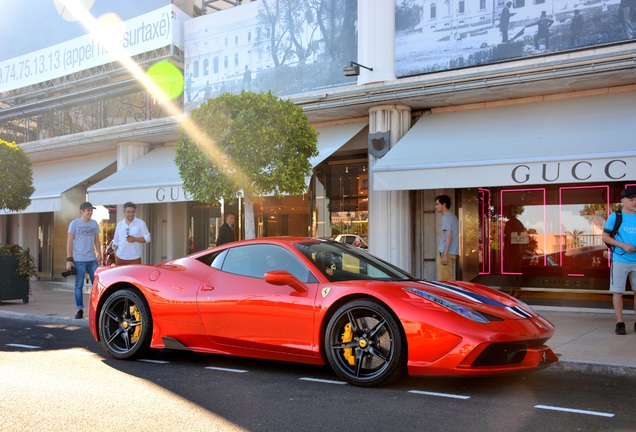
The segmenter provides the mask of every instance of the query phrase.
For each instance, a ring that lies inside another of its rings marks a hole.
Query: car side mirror
[[[285,286],[285,285],[289,286],[298,292],[303,293],[307,291],[307,288],[294,276],[290,273],[286,271],[282,270],[273,270],[268,272],[264,274],[264,279],[266,282],[274,285]]]

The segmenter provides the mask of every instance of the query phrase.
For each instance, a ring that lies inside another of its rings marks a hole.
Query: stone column
[[[146,154],[150,151],[150,145],[149,143],[134,141],[122,141],[117,144],[117,171],[121,170]]]
[[[8,220],[10,216],[6,215],[0,215],[0,244],[2,243],[6,243],[8,242],[7,237],[7,230]]]
[[[186,255],[188,251],[187,249],[188,239],[188,228],[190,224],[188,220],[188,204],[185,202],[171,202],[166,204],[166,227],[165,252],[167,260],[175,259]]]
[[[356,62],[373,69],[373,72],[361,67],[357,83],[360,85],[368,83],[395,80],[394,69],[395,60],[394,51],[395,21],[394,16],[395,12],[395,0],[366,0],[358,2],[358,58]],[[355,61],[357,59],[349,59]]]
[[[369,230],[370,252],[403,269],[411,272],[412,250],[412,237],[411,208],[409,196],[409,191],[374,191],[373,167],[380,159],[370,154],[369,159],[370,174],[369,179]],[[411,108],[404,105],[382,105],[369,109],[369,133],[390,132],[389,148],[392,148],[409,129],[411,125]]]

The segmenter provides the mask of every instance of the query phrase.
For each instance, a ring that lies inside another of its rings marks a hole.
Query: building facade
[[[66,230],[85,198],[108,210],[102,222],[105,243],[125,201],[140,203],[138,216],[147,221],[153,238],[145,253],[144,262],[157,263],[212,246],[224,212],[232,210],[242,217],[241,202],[228,208],[194,201],[183,187],[174,162],[174,149],[183,117],[204,100],[226,91],[271,91],[300,105],[320,134],[306,195],[262,198],[255,202],[256,236],[295,235],[330,237],[343,233],[368,234],[369,251],[419,276],[435,280],[435,261],[441,218],[434,213],[434,197],[443,193],[452,197],[452,210],[460,219],[460,255],[455,276],[527,295],[538,293],[558,300],[603,297],[609,282],[609,255],[600,238],[607,215],[617,208],[622,188],[636,184],[636,69],[633,61],[636,44],[625,23],[617,23],[620,1],[575,3],[560,1],[514,2],[506,13],[504,1],[379,0],[324,2],[323,14],[297,13],[296,32],[281,32],[281,21],[266,26],[260,0],[209,13],[204,2],[146,0],[144,10],[127,11],[123,16],[131,29],[154,23],[148,35],[160,34],[164,19],[167,34],[129,57],[144,70],[164,60],[182,71],[183,92],[170,103],[160,100],[124,62],[109,60],[41,81],[21,79],[1,88],[0,132],[3,139],[17,142],[32,158],[36,191],[28,210],[0,216],[0,241],[16,242],[36,252],[40,277],[57,279],[64,266]],[[2,66],[21,64],[16,59],[2,57]],[[58,48],[49,48],[40,55],[52,59]],[[343,73],[344,66],[353,66],[356,74]],[[291,9],[299,2],[281,2]]]

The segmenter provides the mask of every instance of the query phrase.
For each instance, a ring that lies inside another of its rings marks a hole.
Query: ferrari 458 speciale
[[[273,237],[235,242],[156,265],[135,265],[98,269],[90,298],[89,326],[92,334],[114,358],[132,359],[151,349],[174,349],[322,365],[327,363],[339,377],[353,385],[370,386],[385,384],[406,375],[488,375],[539,369],[557,361],[557,357],[545,343],[553,334],[554,326],[521,301],[496,290],[472,282],[420,280],[358,248],[328,240],[290,237]]]

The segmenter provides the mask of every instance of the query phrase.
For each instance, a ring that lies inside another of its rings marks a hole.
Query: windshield
[[[294,244],[296,248],[312,262],[316,268],[332,282],[352,280],[370,280],[395,281],[414,280],[413,276],[394,266],[377,258],[358,248],[352,246],[331,241],[312,241]]]

